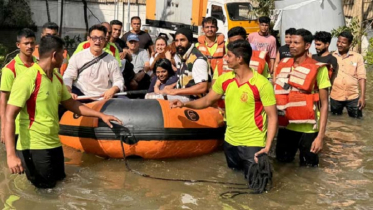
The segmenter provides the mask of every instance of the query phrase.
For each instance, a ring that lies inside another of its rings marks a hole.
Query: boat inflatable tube
[[[62,143],[68,146],[88,153],[92,153],[104,157],[119,158],[123,158],[121,142],[124,146],[126,156],[138,156],[148,159],[171,158],[179,158],[196,156],[209,153],[213,151],[222,144],[225,130],[225,125],[224,120],[218,109],[212,108],[208,108],[200,110],[196,110],[185,108],[177,108],[171,109],[168,101],[164,100],[151,100],[135,99],[131,100],[115,99],[111,99],[85,104],[95,110],[102,112],[106,114],[115,116],[122,121],[123,125],[113,124],[113,128],[109,128],[101,119],[76,115],[69,111],[62,116],[60,123],[60,131],[59,136]]]

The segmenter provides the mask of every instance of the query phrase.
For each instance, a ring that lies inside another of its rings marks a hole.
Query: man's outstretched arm
[[[23,173],[24,170],[20,159],[16,154],[15,143],[15,120],[17,116],[21,110],[21,107],[19,107],[12,105],[8,104],[6,109],[5,120],[5,127],[4,132],[6,149],[7,153],[7,162],[9,170],[14,174],[15,173],[19,173],[17,174]]]
[[[217,102],[222,96],[221,94],[217,94],[216,92],[212,90],[204,97],[197,100],[191,101],[184,103],[179,100],[171,101],[170,100],[170,104],[171,108],[179,108],[186,107],[196,109],[202,109],[211,106]]]

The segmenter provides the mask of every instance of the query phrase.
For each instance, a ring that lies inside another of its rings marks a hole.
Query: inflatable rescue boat
[[[176,158],[196,156],[209,153],[215,150],[218,146],[222,144],[225,130],[225,125],[224,120],[218,109],[212,108],[208,108],[201,110],[195,110],[184,108],[179,108],[171,109],[167,100],[151,100],[135,99],[131,100],[115,99],[94,102],[86,105],[98,111],[115,116],[122,121],[123,125],[113,124],[114,128],[109,128],[104,122],[97,118],[79,116],[68,111],[62,117],[60,121],[60,139],[63,144],[81,151],[94,154],[105,157],[118,158],[123,158],[122,143],[125,151],[125,156],[138,156],[148,159],[171,158]]]

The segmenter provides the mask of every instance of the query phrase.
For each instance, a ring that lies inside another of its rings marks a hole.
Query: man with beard
[[[240,40],[232,42],[227,45],[228,51],[225,59],[229,68],[233,69],[233,71],[225,73],[218,78],[214,84],[211,91],[204,97],[197,100],[184,103],[179,100],[170,102],[171,108],[178,108],[185,107],[195,109],[202,109],[213,105],[225,95],[227,129],[225,134],[224,151],[228,167],[235,170],[243,170],[246,176],[251,165],[259,154],[265,153],[268,154],[277,129],[277,121],[276,102],[272,85],[268,80],[250,67],[250,60],[252,52],[250,44],[245,40]]]
[[[338,71],[333,82],[332,90],[330,95],[331,101],[331,110],[333,114],[337,115],[341,115],[345,106],[349,116],[355,118],[362,118],[362,111],[365,107],[366,75],[366,71],[363,56],[360,54],[350,51],[351,44],[354,38],[350,31],[343,31],[338,37],[337,46],[338,50],[332,54],[337,60],[339,67]],[[360,92],[358,91],[360,86]]]
[[[0,96],[0,100],[1,126],[1,142],[4,143],[5,113],[9,96],[10,95],[15,78],[27,71],[31,67],[38,61],[33,55],[35,47],[35,33],[31,29],[25,28],[18,32],[17,36],[17,40],[16,44],[20,51],[18,55],[7,64],[2,70],[0,92],[1,90]],[[16,120],[16,129],[15,133],[18,134],[19,125],[19,117]]]
[[[224,35],[222,34],[217,35],[218,28],[216,19],[212,17],[206,17],[202,22],[202,27],[204,34],[198,37],[198,42],[195,47],[202,52],[208,59],[212,72],[209,74],[216,74],[221,75],[223,72],[223,58],[225,54],[225,48],[226,48],[224,39],[225,39]]]
[[[176,89],[162,89],[161,94],[184,96],[189,99],[192,99],[200,97],[208,91],[209,67],[207,62],[207,58],[194,46],[193,41],[193,32],[188,28],[179,28],[175,34],[175,40],[174,40],[177,52],[177,54],[180,58],[182,62],[179,69],[179,66],[177,72],[179,79],[178,83],[177,81]]]
[[[330,32],[321,31],[320,32],[316,32],[314,36],[315,47],[317,54],[312,55],[312,58],[317,61],[324,63],[330,64],[333,74],[337,71],[338,67],[337,59],[329,52],[329,48],[330,44],[332,38]],[[332,79],[332,83],[333,81],[334,75],[330,75]]]
[[[300,150],[299,156],[300,162],[300,166],[318,166],[319,162],[318,153],[323,149],[323,139],[325,135],[328,112],[328,88],[331,86],[328,75],[328,69],[322,64],[308,57],[308,52],[312,42],[313,36],[310,31],[303,29],[299,29],[291,36],[290,49],[293,58],[284,58],[279,64],[275,72],[276,79],[275,84],[275,90],[278,113],[279,113],[279,125],[286,128],[279,130],[277,138],[276,153],[276,158],[278,161],[288,163],[293,161],[298,149]]]

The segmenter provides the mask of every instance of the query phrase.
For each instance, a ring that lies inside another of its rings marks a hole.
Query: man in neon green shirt
[[[10,93],[14,82],[15,78],[25,72],[37,62],[36,58],[32,55],[35,49],[35,34],[31,29],[25,28],[18,32],[17,37],[17,41],[16,45],[20,50],[19,54],[17,54],[15,58],[10,61],[2,70],[1,82],[0,91],[1,91],[0,96],[0,104],[1,122],[5,122],[5,112]],[[5,142],[4,135],[4,131],[5,123],[1,123],[1,142],[3,143]],[[18,134],[18,117],[16,123],[16,134]]]
[[[28,180],[38,188],[53,188],[56,184],[56,182],[65,178],[64,163],[64,158],[61,143],[58,136],[59,129],[58,108],[60,103],[66,108],[77,114],[87,116],[98,117],[110,127],[112,127],[110,121],[115,121],[121,123],[117,118],[95,111],[72,99],[60,75],[55,69],[60,67],[63,61],[64,43],[62,39],[56,36],[46,36],[41,39],[39,47],[39,64],[36,64],[26,72],[18,77],[13,86],[6,111],[5,131],[5,135],[7,154],[7,162],[11,173],[23,173],[25,170]],[[20,113],[20,132],[16,149],[14,132],[15,124],[15,118]]]
[[[279,129],[276,147],[276,157],[279,162],[292,162],[298,150],[300,150],[300,166],[318,166],[319,162],[318,153],[323,149],[323,139],[325,135],[328,112],[328,89],[331,85],[328,75],[328,71],[326,67],[322,67],[317,70],[316,82],[317,88],[313,91],[318,90],[321,104],[320,111],[317,111],[318,119],[318,126],[314,126],[313,124],[299,123],[291,123],[284,129]],[[313,35],[308,31],[304,29],[299,29],[291,36],[290,51],[293,57],[293,68],[295,68],[302,65],[302,63],[309,59],[307,54],[313,39]],[[280,70],[276,69],[276,75]],[[278,68],[281,68],[280,63]]]
[[[219,100],[225,94],[226,117],[227,127],[225,137],[224,149],[228,167],[239,170],[244,170],[245,174],[257,155],[269,152],[274,137],[277,129],[277,119],[276,102],[273,87],[267,79],[249,67],[252,50],[250,44],[245,40],[239,40],[228,44],[228,51],[226,56],[226,60],[229,68],[234,69],[232,72],[225,73],[218,78],[214,84],[211,91],[203,98],[185,103],[178,100],[170,102],[171,108],[180,107],[186,107],[196,109],[202,109],[211,106]]]

